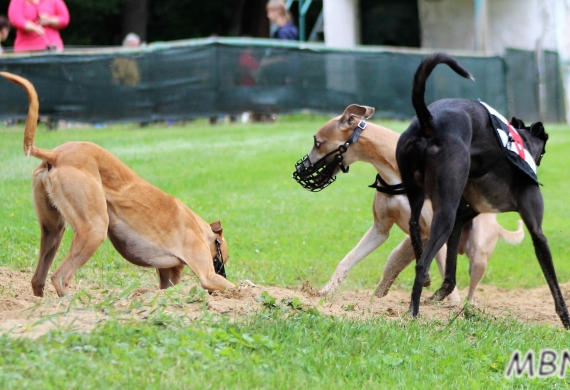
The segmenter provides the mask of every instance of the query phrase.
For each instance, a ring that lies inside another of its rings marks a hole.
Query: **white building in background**
[[[474,50],[490,55],[503,55],[505,48],[529,50],[549,50],[558,51],[561,57],[567,58],[570,53],[570,1],[566,0],[418,0],[422,47],[443,49]]]
[[[325,44],[332,47],[343,48],[351,48],[360,44],[360,17],[359,13],[358,0],[323,0],[323,11],[324,25],[323,27],[325,40]]]
[[[570,0],[417,0],[421,48],[430,49],[472,51],[487,55],[498,55],[503,56],[506,48],[518,49],[541,52],[547,50],[558,52],[561,63],[566,101],[567,122],[570,122]],[[324,34],[325,44],[332,47],[349,48],[357,46],[360,42],[361,25],[359,11],[359,0],[323,0]]]

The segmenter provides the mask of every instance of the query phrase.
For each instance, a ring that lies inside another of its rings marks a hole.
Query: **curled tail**
[[[436,52],[436,53],[429,55],[423,59],[415,73],[413,81],[412,98],[412,102],[421,127],[424,132],[429,132],[430,125],[432,118],[431,114],[426,106],[424,97],[426,84],[428,78],[436,66],[442,63],[446,64],[454,71],[462,77],[474,80],[473,76],[469,72],[462,68],[454,58],[444,53]]]
[[[28,95],[29,103],[28,115],[25,126],[24,139],[24,152],[27,157],[31,155],[45,161],[53,164],[57,156],[57,152],[50,150],[37,148],[33,145],[39,114],[39,105],[37,93],[33,85],[27,80],[19,76],[6,72],[0,72],[0,75],[12,82],[21,86],[25,89]]]
[[[523,223],[521,219],[518,222],[518,227],[517,231],[509,231],[505,229],[500,225],[498,225],[498,233],[501,238],[502,239],[509,244],[513,245],[517,245],[521,243],[524,237]]]

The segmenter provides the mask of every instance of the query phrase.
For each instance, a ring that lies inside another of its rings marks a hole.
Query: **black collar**
[[[401,183],[393,185],[390,185],[384,181],[380,174],[377,174],[375,182],[368,187],[373,188],[380,192],[392,195],[396,195],[405,194],[405,190],[403,184]]]

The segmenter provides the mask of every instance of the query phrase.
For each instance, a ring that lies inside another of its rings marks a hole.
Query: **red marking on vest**
[[[508,121],[507,123],[509,131],[509,132],[515,143],[515,146],[519,157],[525,160],[524,142],[519,134],[512,126]]]

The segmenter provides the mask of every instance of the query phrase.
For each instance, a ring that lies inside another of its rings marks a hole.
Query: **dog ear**
[[[223,232],[221,221],[216,221],[211,223],[210,224],[211,228],[213,232],[221,236]]]
[[[374,114],[375,110],[373,107],[363,106],[352,104],[347,107],[344,112],[341,118],[341,122],[346,123],[351,123],[354,117],[361,117],[367,119],[371,117]]]
[[[537,122],[530,125],[530,133],[534,136],[540,139],[545,141],[548,140],[548,135],[545,131],[542,122]]]
[[[522,129],[526,128],[524,122],[518,118],[512,117],[510,124],[513,125],[515,129]]]

